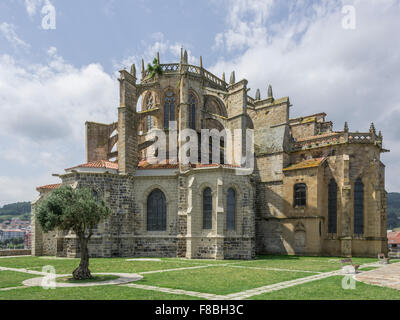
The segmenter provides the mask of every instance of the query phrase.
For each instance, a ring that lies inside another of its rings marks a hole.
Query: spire
[[[375,123],[371,123],[370,130],[369,129],[370,133],[372,133],[376,134],[376,130],[374,124]]]
[[[160,56],[158,51],[157,53],[157,61],[159,65],[160,63]]]
[[[225,81],[225,72],[223,72],[222,77],[222,81],[226,82]]]
[[[200,68],[203,68],[202,56],[200,56]]]
[[[144,78],[145,70],[144,64],[144,60],[142,58],[141,66],[141,70],[142,78]]]
[[[378,137],[381,141],[383,137],[382,135],[382,132],[380,131],[379,130]]]
[[[181,65],[183,62],[183,47],[181,47],[180,60]]]
[[[349,132],[349,129],[347,121],[346,121],[344,125],[344,132],[347,132],[345,133]]]
[[[188,64],[188,54],[186,49],[184,52],[184,63],[187,64]]]
[[[270,84],[268,87],[268,98],[273,98],[273,94],[272,87]]]
[[[132,76],[136,78],[136,68],[134,63],[133,65],[132,63],[130,72]]]
[[[261,98],[260,89],[257,89],[256,91],[255,100],[261,100]]]
[[[235,71],[232,71],[231,75],[230,76],[230,80],[229,84],[234,84],[235,82]]]

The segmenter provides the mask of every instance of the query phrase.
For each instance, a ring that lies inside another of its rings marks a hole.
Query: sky
[[[327,112],[327,119],[334,122],[334,130],[343,130],[344,122],[348,120],[350,131],[368,132],[372,120],[378,131],[382,130],[385,148],[392,152],[382,154],[382,160],[386,165],[386,188],[388,192],[400,192],[400,105],[400,0],[299,0],[295,1],[271,0],[150,0],[2,0],[0,7],[0,205],[20,201],[32,201],[37,197],[36,186],[60,182],[52,173],[63,173],[63,169],[85,162],[85,120],[108,123],[117,121],[118,91],[118,71],[135,63],[138,71],[142,57],[148,64],[160,52],[161,63],[178,62],[181,47],[187,49],[190,63],[198,64],[201,54],[204,67],[218,76],[225,72],[228,78],[233,69],[237,80],[247,78],[251,96],[260,87],[262,99],[266,97],[268,84],[272,85],[275,97],[289,96],[292,104],[291,117]]]

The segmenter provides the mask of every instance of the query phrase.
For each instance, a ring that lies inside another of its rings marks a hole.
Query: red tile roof
[[[167,160],[157,163],[153,164],[149,163],[146,159],[139,162],[138,167],[139,170],[162,169],[175,169],[179,168],[179,163],[171,163]],[[103,160],[92,162],[79,165],[71,168],[65,169],[66,170],[71,170],[77,168],[100,168],[113,169],[118,170],[118,163],[111,162]],[[193,168],[218,167],[220,164],[191,164],[192,169]],[[239,168],[241,166],[224,164],[222,167],[229,168]]]
[[[64,170],[69,170],[77,168],[102,168],[118,170],[118,164],[116,163],[103,160],[98,160],[100,161],[88,162],[90,163],[81,164],[77,166],[70,168]]]
[[[39,192],[43,190],[43,191],[46,190],[53,190],[58,188],[62,185],[60,184],[49,184],[51,185],[40,186],[35,189]]]
[[[388,239],[388,243],[391,244],[400,244],[400,232],[392,232],[388,233],[387,237]]]
[[[178,163],[169,163],[169,161],[167,160],[159,163],[153,164],[152,164],[145,160],[141,160],[138,165],[138,169],[142,170],[151,169],[175,169],[179,167]]]

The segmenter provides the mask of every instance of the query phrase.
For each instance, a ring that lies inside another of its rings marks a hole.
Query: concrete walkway
[[[391,288],[395,289],[400,290],[400,263],[394,263],[396,264],[381,265],[380,264],[381,268],[374,270],[364,272],[355,276],[355,279],[368,284]]]

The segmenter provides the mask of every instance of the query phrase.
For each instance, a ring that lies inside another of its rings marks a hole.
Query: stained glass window
[[[212,229],[212,192],[210,188],[206,188],[203,192],[203,229]]]
[[[294,206],[306,206],[306,185],[304,184],[296,184],[294,187]]]
[[[355,183],[354,188],[354,234],[359,234],[359,235],[363,234],[363,224],[364,216],[363,218],[364,196],[364,186],[361,179],[359,178],[358,178]]]
[[[195,129],[196,127],[196,100],[193,94],[190,94],[189,99],[189,126],[191,129]]]
[[[169,121],[174,121],[175,119],[175,99],[174,94],[170,91],[168,91],[165,98],[164,111],[164,128],[169,128]]]
[[[230,230],[234,230],[236,221],[235,222],[236,214],[236,193],[234,189],[230,188],[228,191],[227,198],[227,229]]]
[[[147,231],[166,231],[166,201],[164,193],[160,189],[155,189],[149,194],[147,201]]]
[[[328,233],[332,234],[337,233],[337,185],[336,180],[332,179],[331,180],[328,187]]]

